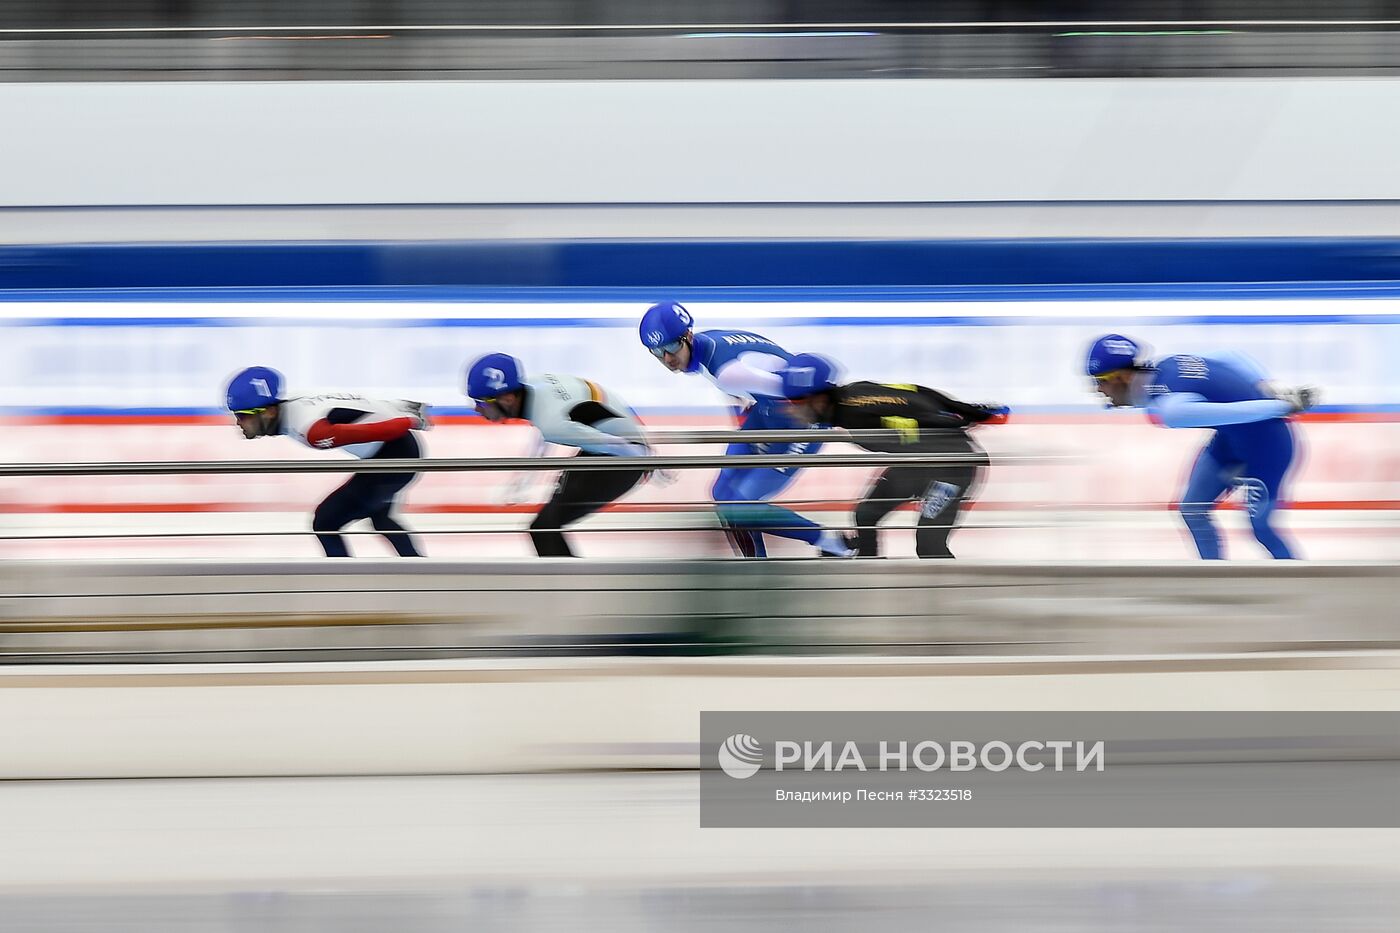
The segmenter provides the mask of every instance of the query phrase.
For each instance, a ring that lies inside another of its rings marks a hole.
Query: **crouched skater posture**
[[[792,403],[793,416],[800,422],[858,430],[881,429],[898,431],[899,440],[881,441],[854,439],[853,443],[872,451],[895,453],[966,454],[972,462],[954,465],[889,466],[878,475],[855,510],[856,533],[852,541],[859,558],[878,557],[878,524],[896,507],[911,500],[919,501],[920,513],[915,538],[919,558],[953,558],[948,541],[981,470],[986,454],[966,430],[975,424],[1004,421],[1009,410],[1005,407],[963,403],[935,390],[916,385],[857,382],[837,386],[833,363],[815,354],[797,354],[781,372],[784,394]]]
[[[520,360],[503,353],[490,353],[468,365],[466,387],[480,414],[492,422],[518,418],[529,422],[540,431],[543,442],[576,448],[578,457],[645,456],[651,452],[643,430],[630,406],[618,395],[594,382],[571,376],[545,373],[527,382]],[[641,469],[597,470],[571,470],[564,468],[551,499],[540,510],[530,527],[530,537],[540,557],[574,557],[561,529],[615,501],[636,486],[649,472]]]
[[[714,329],[696,332],[691,312],[675,302],[662,302],[649,307],[638,326],[641,343],[670,372],[701,375],[730,397],[741,431],[790,430],[796,427],[783,401],[780,372],[792,355],[765,337],[748,331]],[[799,540],[815,547],[821,556],[853,557],[841,536],[796,513],[770,502],[792,483],[801,468],[794,466],[764,468],[732,467],[720,469],[711,491],[718,517],[733,548],[743,557],[766,558],[765,534]],[[731,443],[725,453],[731,456],[762,454],[814,455],[822,448],[819,440],[784,444]]]
[[[1114,407],[1141,406],[1155,423],[1170,428],[1212,428],[1213,436],[1197,457],[1178,509],[1202,559],[1220,559],[1220,540],[1210,513],[1231,489],[1241,488],[1255,538],[1276,560],[1293,558],[1293,550],[1273,525],[1273,517],[1283,494],[1284,481],[1295,456],[1295,438],[1287,418],[1315,405],[1317,393],[1311,386],[1274,390],[1256,364],[1241,354],[1226,352],[1208,356],[1174,355],[1155,362],[1145,360],[1139,343],[1119,334],[1107,334],[1095,340],[1088,352],[1084,371],[1093,379],[1096,390]]]
[[[226,404],[247,439],[284,434],[313,449],[340,449],[361,459],[419,459],[422,455],[419,441],[414,432],[430,428],[424,403],[401,400],[373,400],[350,394],[331,394],[285,399],[283,376],[267,367],[250,367],[235,375],[226,388]],[[412,538],[392,515],[398,495],[417,477],[416,473],[357,473],[317,506],[311,526],[327,557],[349,557],[346,542],[338,532],[347,524],[366,517],[401,557],[421,556]]]

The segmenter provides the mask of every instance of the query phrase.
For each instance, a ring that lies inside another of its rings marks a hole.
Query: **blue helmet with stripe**
[[[277,403],[283,399],[284,380],[281,374],[269,367],[256,366],[243,369],[231,379],[226,390],[226,406],[230,412],[241,413],[257,411]]]
[[[688,310],[678,303],[668,301],[655,304],[648,308],[641,320],[639,327],[639,336],[642,344],[655,354],[659,355],[658,351],[676,352],[680,340],[693,329],[694,319]]]
[[[480,401],[492,400],[504,393],[518,391],[523,385],[524,372],[519,360],[512,356],[502,353],[489,353],[478,358],[468,367],[466,381],[466,393],[470,398]]]
[[[1089,376],[1098,377],[1117,371],[1137,367],[1142,350],[1141,346],[1135,341],[1119,334],[1107,334],[1096,339],[1091,345],[1086,357],[1085,370]]]
[[[802,353],[792,357],[781,371],[783,397],[790,399],[798,399],[829,390],[836,386],[837,368],[833,361],[816,354]]]

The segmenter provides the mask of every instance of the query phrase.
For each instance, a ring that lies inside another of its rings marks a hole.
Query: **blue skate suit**
[[[781,379],[777,374],[793,355],[766,338],[746,331],[716,329],[695,333],[689,372],[699,372],[739,403],[735,410],[740,418],[740,430],[792,430],[804,427],[787,415],[781,393]],[[787,509],[764,502],[779,493],[795,479],[798,467],[778,468],[726,468],[721,470],[711,490],[718,515],[736,548],[745,556],[766,557],[762,532],[815,544],[822,533],[820,526]],[[726,454],[815,454],[822,447],[820,442],[785,444],[730,444]]]
[[[1157,363],[1144,388],[1144,406],[1152,420],[1169,428],[1215,428],[1214,436],[1198,456],[1179,507],[1183,519],[1203,560],[1221,558],[1219,538],[1210,513],[1219,499],[1235,486],[1242,490],[1254,536],[1276,559],[1292,559],[1292,551],[1271,522],[1282,495],[1282,485],[1295,453],[1294,432],[1285,418],[1292,410],[1289,403],[1272,397],[1262,385],[1266,376],[1247,358],[1234,354],[1219,354],[1209,357],[1182,355],[1168,357]]]

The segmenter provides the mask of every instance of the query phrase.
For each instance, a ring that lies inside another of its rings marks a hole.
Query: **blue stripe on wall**
[[[635,289],[657,296],[683,289],[800,287],[809,288],[921,288],[937,286],[1086,285],[1271,282],[1339,282],[1364,287],[1368,282],[1400,280],[1400,239],[1372,238],[1167,240],[691,241],[524,241],[93,244],[0,247],[0,289],[109,289],[447,286],[480,288]]]
[[[399,286],[315,286],[83,289],[0,289],[0,302],[193,303],[402,303],[406,302],[535,304],[612,303],[642,306],[662,298],[687,302],[951,302],[1162,300],[1200,301],[1207,300],[1261,301],[1287,299],[1400,299],[1400,282],[1366,282],[1196,283],[1058,286],[788,286],[715,288],[679,287],[662,291],[654,288],[582,288]]]
[[[8,326],[50,328],[230,328],[234,327],[393,328],[617,328],[633,331],[636,322],[625,318],[544,318],[525,316],[510,318],[476,318],[336,319],[285,317],[181,317],[166,318],[124,317],[19,318],[3,322]],[[1123,315],[1039,316],[1002,315],[996,316],[846,316],[765,318],[761,315],[745,319],[745,326],[754,328],[817,327],[970,327],[1087,325],[1116,326],[1126,323]],[[1132,325],[1315,325],[1319,324],[1400,325],[1400,314],[1337,313],[1309,314],[1141,314],[1130,317]]]

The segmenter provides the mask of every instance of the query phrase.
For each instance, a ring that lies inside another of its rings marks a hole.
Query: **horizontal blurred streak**
[[[931,77],[1109,77],[1230,75],[1383,74],[1396,70],[1400,20],[1362,17],[1157,19],[1153,18],[896,20],[778,17],[768,21],[703,22],[703,16],[669,22],[567,22],[553,8],[525,7],[516,12],[522,22],[454,22],[453,9],[444,8],[437,22],[329,21],[306,24],[236,22],[226,25],[156,22],[145,25],[112,23],[106,13],[93,25],[21,26],[0,30],[0,73],[8,80],[285,80],[289,78],[357,79],[641,79]],[[401,41],[344,47],[333,40],[343,33],[345,38],[397,39]],[[279,37],[299,47],[304,39],[319,51],[280,49]],[[627,7],[610,11],[626,19]]]
[[[388,34],[378,35],[312,35],[290,36],[258,35],[211,37],[211,41],[308,41],[331,40],[380,39],[388,39],[393,37]]]
[[[576,31],[584,32],[609,31],[743,30],[745,35],[773,35],[766,30],[804,30],[788,34],[802,35],[815,34],[812,30],[894,29],[899,30],[947,30],[951,29],[1012,30],[1043,27],[1054,28],[1077,27],[1086,30],[1095,27],[1136,28],[1157,27],[1167,29],[1182,27],[1305,27],[1328,26],[1373,27],[1400,25],[1397,19],[1301,19],[1280,19],[1059,20],[919,21],[746,22],[712,23],[683,22],[667,23],[547,23],[489,24],[446,23],[435,24],[277,25],[76,27],[0,28],[0,34],[39,34],[186,33],[246,31],[277,32],[371,29],[400,31],[501,32]]]
[[[986,465],[990,463],[1040,463],[1081,459],[1073,456],[1035,455],[1000,455],[993,461],[983,454],[870,454],[803,455],[799,454],[696,456],[618,456],[583,458],[505,458],[404,460],[391,458],[358,460],[185,461],[181,462],[0,464],[0,476],[109,476],[280,473],[420,473],[444,472],[555,471],[603,472],[634,469],[669,470],[727,468],[799,467],[805,469],[828,467],[883,467],[913,465]]]
[[[932,915],[948,928],[1043,933],[1118,931],[1147,924],[1210,933],[1257,931],[1314,933],[1313,917],[1326,914],[1327,924],[1353,931],[1383,930],[1400,903],[1389,878],[1324,872],[1303,880],[1288,872],[1205,869],[1162,875],[1136,875],[1124,872],[1031,880],[984,876],[915,884],[790,881],[773,883],[680,881],[651,885],[636,882],[593,887],[548,880],[393,888],[328,881],[311,889],[265,885],[255,892],[180,892],[17,894],[0,899],[0,908],[21,927],[51,933],[77,933],[97,928],[118,933],[150,930],[175,918],[188,933],[224,933],[232,917],[290,933],[365,927],[427,933],[451,926],[523,931],[641,931],[708,928],[719,917],[728,931],[807,931],[818,921],[824,929],[853,929],[869,925],[876,916],[881,933],[927,930]]]
[[[1314,933],[1327,928],[1362,933],[1390,930],[1400,899],[1395,879],[1400,832],[1344,830],[1136,830],[750,831],[700,830],[695,824],[695,776],[634,774],[373,779],[26,783],[9,786],[0,808],[13,842],[0,853],[0,911],[16,929],[63,933],[141,933],[173,926],[192,933],[393,929],[409,933],[462,929],[634,933],[656,930],[808,931],[865,928],[890,933],[936,929],[1039,933],[1193,930],[1202,933]]]
[[[960,431],[923,430],[923,452],[828,454],[820,458],[804,454],[728,454],[712,456],[680,456],[670,455],[542,458],[537,456],[506,458],[315,460],[177,461],[88,463],[0,463],[0,476],[108,476],[295,473],[411,473],[496,471],[549,472],[560,470],[599,472],[637,469],[662,470],[684,469],[839,466],[878,467],[909,465],[988,465],[992,460],[985,452],[958,452]],[[657,432],[648,437],[652,444],[747,444],[876,441],[905,443],[908,439],[897,430],[824,430],[730,430]],[[1004,464],[1074,462],[1082,456],[1048,453],[997,454],[994,462]],[[954,449],[947,452],[928,452],[945,435]]]
[[[304,530],[254,530],[238,531],[216,530],[218,531],[176,533],[158,532],[43,534],[39,533],[0,534],[0,541],[36,540],[41,541],[164,538],[303,537],[308,533]],[[718,532],[721,527],[717,521],[707,524],[685,525],[665,523],[631,526],[570,526],[569,533],[671,533]],[[427,536],[525,534],[526,528],[522,525],[485,527],[413,529],[413,534]],[[1074,520],[1050,519],[1038,522],[1024,521],[996,523],[982,523],[968,527],[975,530],[1042,528],[1063,528]],[[855,531],[867,528],[905,527],[912,530],[914,526],[825,523],[822,528],[832,531]],[[376,531],[340,530],[340,535],[370,537],[380,535]],[[934,524],[923,527],[943,528],[947,525]]]
[[[655,561],[206,562],[202,561],[12,562],[0,565],[0,654],[273,650],[302,652],[353,647],[390,657],[404,651],[437,650],[446,653],[817,653],[967,655],[1167,654],[1225,650],[1241,652],[1380,650],[1400,647],[1400,621],[1391,610],[1396,590],[1394,564],[1216,564],[1169,562],[1131,564],[1005,563],[918,561]]]

